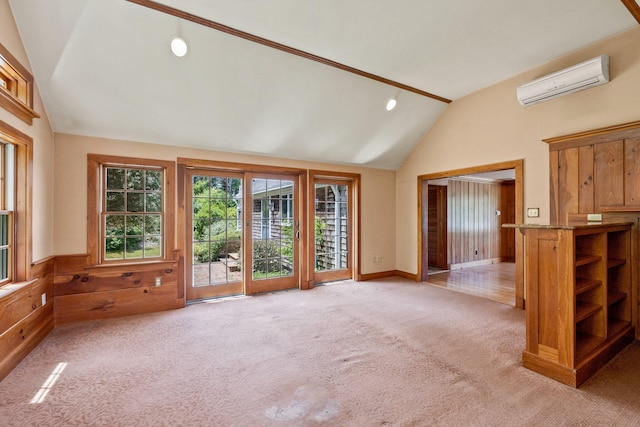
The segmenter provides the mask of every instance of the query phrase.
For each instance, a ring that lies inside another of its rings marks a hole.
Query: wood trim
[[[100,248],[100,237],[98,203],[100,195],[98,193],[100,186],[100,163],[97,157],[88,155],[87,162],[87,248],[88,252],[87,263],[90,265],[98,265],[100,258],[99,254]]]
[[[373,273],[359,274],[358,277],[358,281],[367,281],[392,277],[396,276],[396,270],[391,270],[387,271]]]
[[[302,174],[306,173],[306,169],[284,167],[246,163],[234,162],[218,161],[202,159],[187,158],[177,157],[177,164],[185,167],[186,168],[195,168],[209,171],[232,172],[251,172],[258,173],[287,174]]]
[[[180,18],[236,37],[310,60],[369,79],[401,89],[445,103],[451,103],[452,101],[443,97],[377,75],[348,66],[326,58],[266,39],[198,16],[189,13],[179,9],[174,8],[149,0],[128,0],[128,1],[153,10]]]
[[[636,20],[639,24],[640,22],[640,7],[636,1],[634,0],[621,0],[621,1],[633,16]]]
[[[548,150],[553,151],[577,147],[584,145],[589,145],[619,139],[626,139],[635,136],[640,135],[640,121],[631,122],[605,127],[561,136],[543,139],[542,141],[550,145]]]
[[[447,178],[456,177],[462,175],[468,175],[478,173],[490,172],[511,169],[516,169],[523,166],[523,160],[518,160],[508,161],[491,164],[483,165],[451,170],[432,173],[421,175],[418,176],[418,180],[433,180],[443,178]]]
[[[306,226],[304,220],[310,217],[310,193],[312,187],[309,180],[309,172],[303,174],[299,174],[298,179],[299,188],[297,197],[300,202],[298,215],[300,235],[298,257],[300,264],[299,289],[309,289],[309,283],[313,283],[311,276],[314,269],[311,264],[305,262],[306,255],[310,253],[313,246],[310,241],[311,235],[309,232],[310,228]]]
[[[29,107],[20,102],[13,96],[0,88],[0,107],[2,107],[17,117],[21,120],[29,125],[33,125],[33,119],[42,117],[38,113]]]
[[[418,274],[414,274],[406,272],[399,270],[395,270],[393,275],[400,277],[410,280],[418,282],[420,282],[420,275]]]
[[[15,128],[4,122],[0,120],[0,135],[4,139],[13,144],[17,144],[29,146],[33,146],[33,140],[31,137]]]
[[[0,121],[0,137],[15,146],[16,168],[15,206],[15,220],[14,227],[16,231],[15,238],[15,270],[14,281],[23,281],[29,279],[32,259],[32,194],[33,172],[33,139],[4,122]]]
[[[523,233],[515,233],[515,243],[516,283],[515,308],[525,309],[525,242]],[[524,169],[523,171],[524,162],[520,159],[515,169],[516,180],[515,185],[515,221],[520,223],[524,222]]]
[[[0,106],[4,108],[26,123],[32,125],[33,119],[41,117],[33,108],[34,79],[32,75],[9,51],[5,46],[0,43],[0,66],[5,72],[15,77],[15,81],[25,86],[26,93],[22,95],[14,93],[4,88],[0,87]]]
[[[180,224],[187,224],[186,200],[187,194],[187,188],[186,169],[184,165],[178,163],[177,168],[177,221],[178,219],[176,230],[176,245],[178,252],[177,256],[178,262],[178,298],[185,298],[187,279],[190,275],[186,270],[186,266],[185,257],[187,253],[187,231],[185,226],[180,226]]]
[[[310,178],[315,179],[319,179],[338,180],[342,179],[346,181],[355,180],[361,178],[361,174],[357,173],[339,172],[335,172],[331,171],[310,169],[309,171]]]
[[[358,277],[358,281],[368,281],[372,280],[383,279],[393,277],[399,277],[413,281],[419,282],[419,275],[406,272],[399,270],[388,270],[390,271],[385,271],[373,273],[359,274]]]

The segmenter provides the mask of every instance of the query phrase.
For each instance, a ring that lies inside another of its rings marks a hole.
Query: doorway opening
[[[420,279],[426,282],[524,308],[524,284],[522,252],[522,237],[516,234],[514,229],[503,228],[502,224],[523,222],[523,203],[522,160],[418,176],[420,229],[418,250]]]

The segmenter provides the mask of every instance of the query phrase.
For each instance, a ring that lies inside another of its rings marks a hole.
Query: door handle
[[[300,230],[296,231],[296,239],[299,240],[300,240],[300,231],[298,231]]]

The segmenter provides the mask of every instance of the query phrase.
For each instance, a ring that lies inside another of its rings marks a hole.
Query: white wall
[[[397,269],[410,273],[418,273],[417,246],[418,215],[417,208],[417,177],[420,175],[520,159],[524,159],[524,207],[540,207],[540,217],[527,222],[549,222],[549,181],[548,146],[542,139],[623,123],[640,120],[640,26],[635,28],[592,45],[537,68],[457,100],[450,104],[433,127],[424,137],[397,172],[396,183],[397,205],[396,227]],[[516,89],[518,85],[602,54],[609,54],[611,83],[526,108],[519,105],[516,98]]]
[[[33,178],[32,199],[33,215],[32,234],[33,238],[32,255],[32,261],[37,261],[47,257],[53,255],[53,236],[54,230],[53,207],[54,179],[53,157],[54,149],[54,140],[52,131],[36,84],[34,99],[34,109],[42,118],[34,119],[32,127],[0,107],[0,120],[33,138]],[[32,73],[30,64],[12,15],[8,0],[0,0],[0,43],[26,68]]]

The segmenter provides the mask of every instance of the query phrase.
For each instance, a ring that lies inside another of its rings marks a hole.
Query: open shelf
[[[630,322],[618,319],[614,319],[610,318],[608,320],[607,337],[610,339],[621,333],[624,329],[630,325]]]
[[[587,318],[602,309],[601,305],[585,302],[577,300],[576,305],[575,322],[577,323]]]
[[[575,265],[576,267],[596,262],[602,260],[602,256],[598,255],[586,254],[577,254],[576,256]]]
[[[625,259],[615,258],[611,258],[607,260],[607,268],[611,269],[612,268],[623,265],[627,262],[626,261]]]
[[[602,281],[593,279],[585,278],[577,278],[576,281],[576,290],[575,288],[576,295],[586,292],[599,286],[602,284]]]
[[[605,338],[599,337],[593,335],[587,334],[580,332],[576,332],[576,344],[575,357],[576,363],[578,363],[586,358],[590,354],[598,349],[601,345],[605,343]]]
[[[632,221],[618,223],[581,224],[528,225],[520,229],[525,236],[525,248],[527,260],[526,278],[527,322],[527,342],[523,357],[523,366],[576,388],[603,366],[634,338],[632,288],[633,284],[632,257]]]
[[[608,291],[607,298],[607,303],[609,306],[614,304],[625,299],[627,297],[627,293],[622,292]]]

